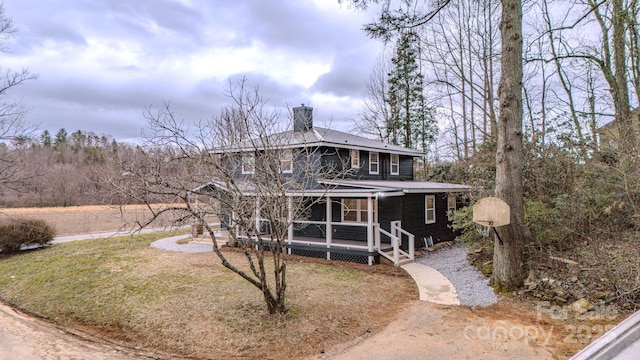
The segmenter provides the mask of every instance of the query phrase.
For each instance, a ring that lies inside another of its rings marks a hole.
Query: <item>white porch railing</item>
[[[396,265],[398,265],[400,261],[400,249],[399,238],[383,229],[382,229],[377,222],[374,227],[376,246],[379,254],[384,257],[392,261]],[[391,240],[392,254],[391,256],[387,253],[382,250],[381,243],[381,234],[387,236]]]
[[[401,226],[401,221],[391,221],[391,230],[394,235],[398,238],[401,243],[403,235],[407,236],[408,240],[408,248],[409,252],[408,253],[401,249],[399,251],[413,261],[415,260],[415,235],[405,230]]]
[[[401,262],[401,256],[408,261],[415,261],[415,236],[409,232],[401,228],[401,221],[395,221],[391,223],[391,232],[388,232],[380,227],[380,225],[376,223],[374,227],[375,248],[380,255],[392,261],[397,267]],[[385,251],[382,247],[381,235],[389,238],[392,251],[391,253]],[[401,247],[402,239],[403,235],[408,238],[408,245],[409,247],[408,252],[403,250]]]

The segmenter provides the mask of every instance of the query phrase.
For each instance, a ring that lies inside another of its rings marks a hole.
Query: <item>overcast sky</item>
[[[259,86],[261,95],[273,106],[296,106],[303,103],[314,107],[316,124],[330,123],[335,129],[348,130],[354,125],[349,119],[355,117],[372,66],[380,50],[380,43],[367,38],[361,27],[375,16],[338,5],[337,0],[4,0],[6,15],[12,18],[20,31],[7,44],[10,52],[2,55],[1,67],[16,70],[25,67],[40,77],[11,91],[9,96],[21,99],[30,109],[26,119],[54,132],[63,127],[70,133],[78,129],[111,135],[122,142],[138,138],[145,123],[143,113],[146,106],[158,107],[169,100],[178,117],[194,122],[216,114],[221,105],[229,102],[223,92],[230,82],[246,77],[250,84]]]

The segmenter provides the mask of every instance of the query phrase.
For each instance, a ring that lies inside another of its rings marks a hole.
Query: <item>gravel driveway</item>
[[[449,247],[445,247],[435,251],[426,253],[421,258],[416,258],[416,262],[427,265],[441,272],[456,288],[461,305],[473,307],[484,307],[497,303],[497,297],[493,290],[489,285],[489,281],[469,263],[466,256],[468,251],[464,246],[457,244]]]

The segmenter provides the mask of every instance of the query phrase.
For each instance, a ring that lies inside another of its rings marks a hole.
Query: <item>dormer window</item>
[[[243,153],[242,156],[242,174],[253,174],[255,170],[255,155],[252,153]]]
[[[291,149],[286,149],[288,150],[282,150],[280,154],[280,160],[281,172],[284,173],[292,173],[293,167],[293,153]]]
[[[350,155],[351,163],[351,168],[354,169],[358,169],[360,166],[360,161],[359,150],[351,150],[351,157]]]
[[[379,153],[375,152],[370,152],[369,155],[369,173],[372,174],[379,174]]]
[[[399,155],[397,154],[391,154],[390,163],[390,174],[393,175],[399,175]]]

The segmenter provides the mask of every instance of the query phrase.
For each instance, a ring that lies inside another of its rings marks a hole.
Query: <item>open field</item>
[[[267,316],[260,292],[221,265],[212,254],[188,254],[167,252],[151,248],[148,244],[165,233],[85,241],[55,245],[49,248],[0,259],[0,299],[17,308],[63,326],[78,329],[135,347],[182,356],[211,359],[248,357],[253,358],[292,358],[319,353],[323,350],[366,334],[379,331],[402,311],[409,300],[418,298],[413,283],[400,269],[384,266],[371,270],[367,266],[312,263],[293,258],[288,264],[288,315],[280,317]],[[241,262],[242,254],[230,250],[227,254],[231,261]]]
[[[30,219],[40,219],[45,221],[55,228],[57,236],[84,234],[137,229],[136,221],[144,222],[151,217],[151,212],[145,205],[110,206],[104,205],[96,205],[94,206],[56,207],[42,208],[12,208],[0,209],[0,217],[18,217]],[[165,227],[171,225],[171,219],[166,216],[151,225],[154,227]],[[156,210],[164,205],[153,205]]]

